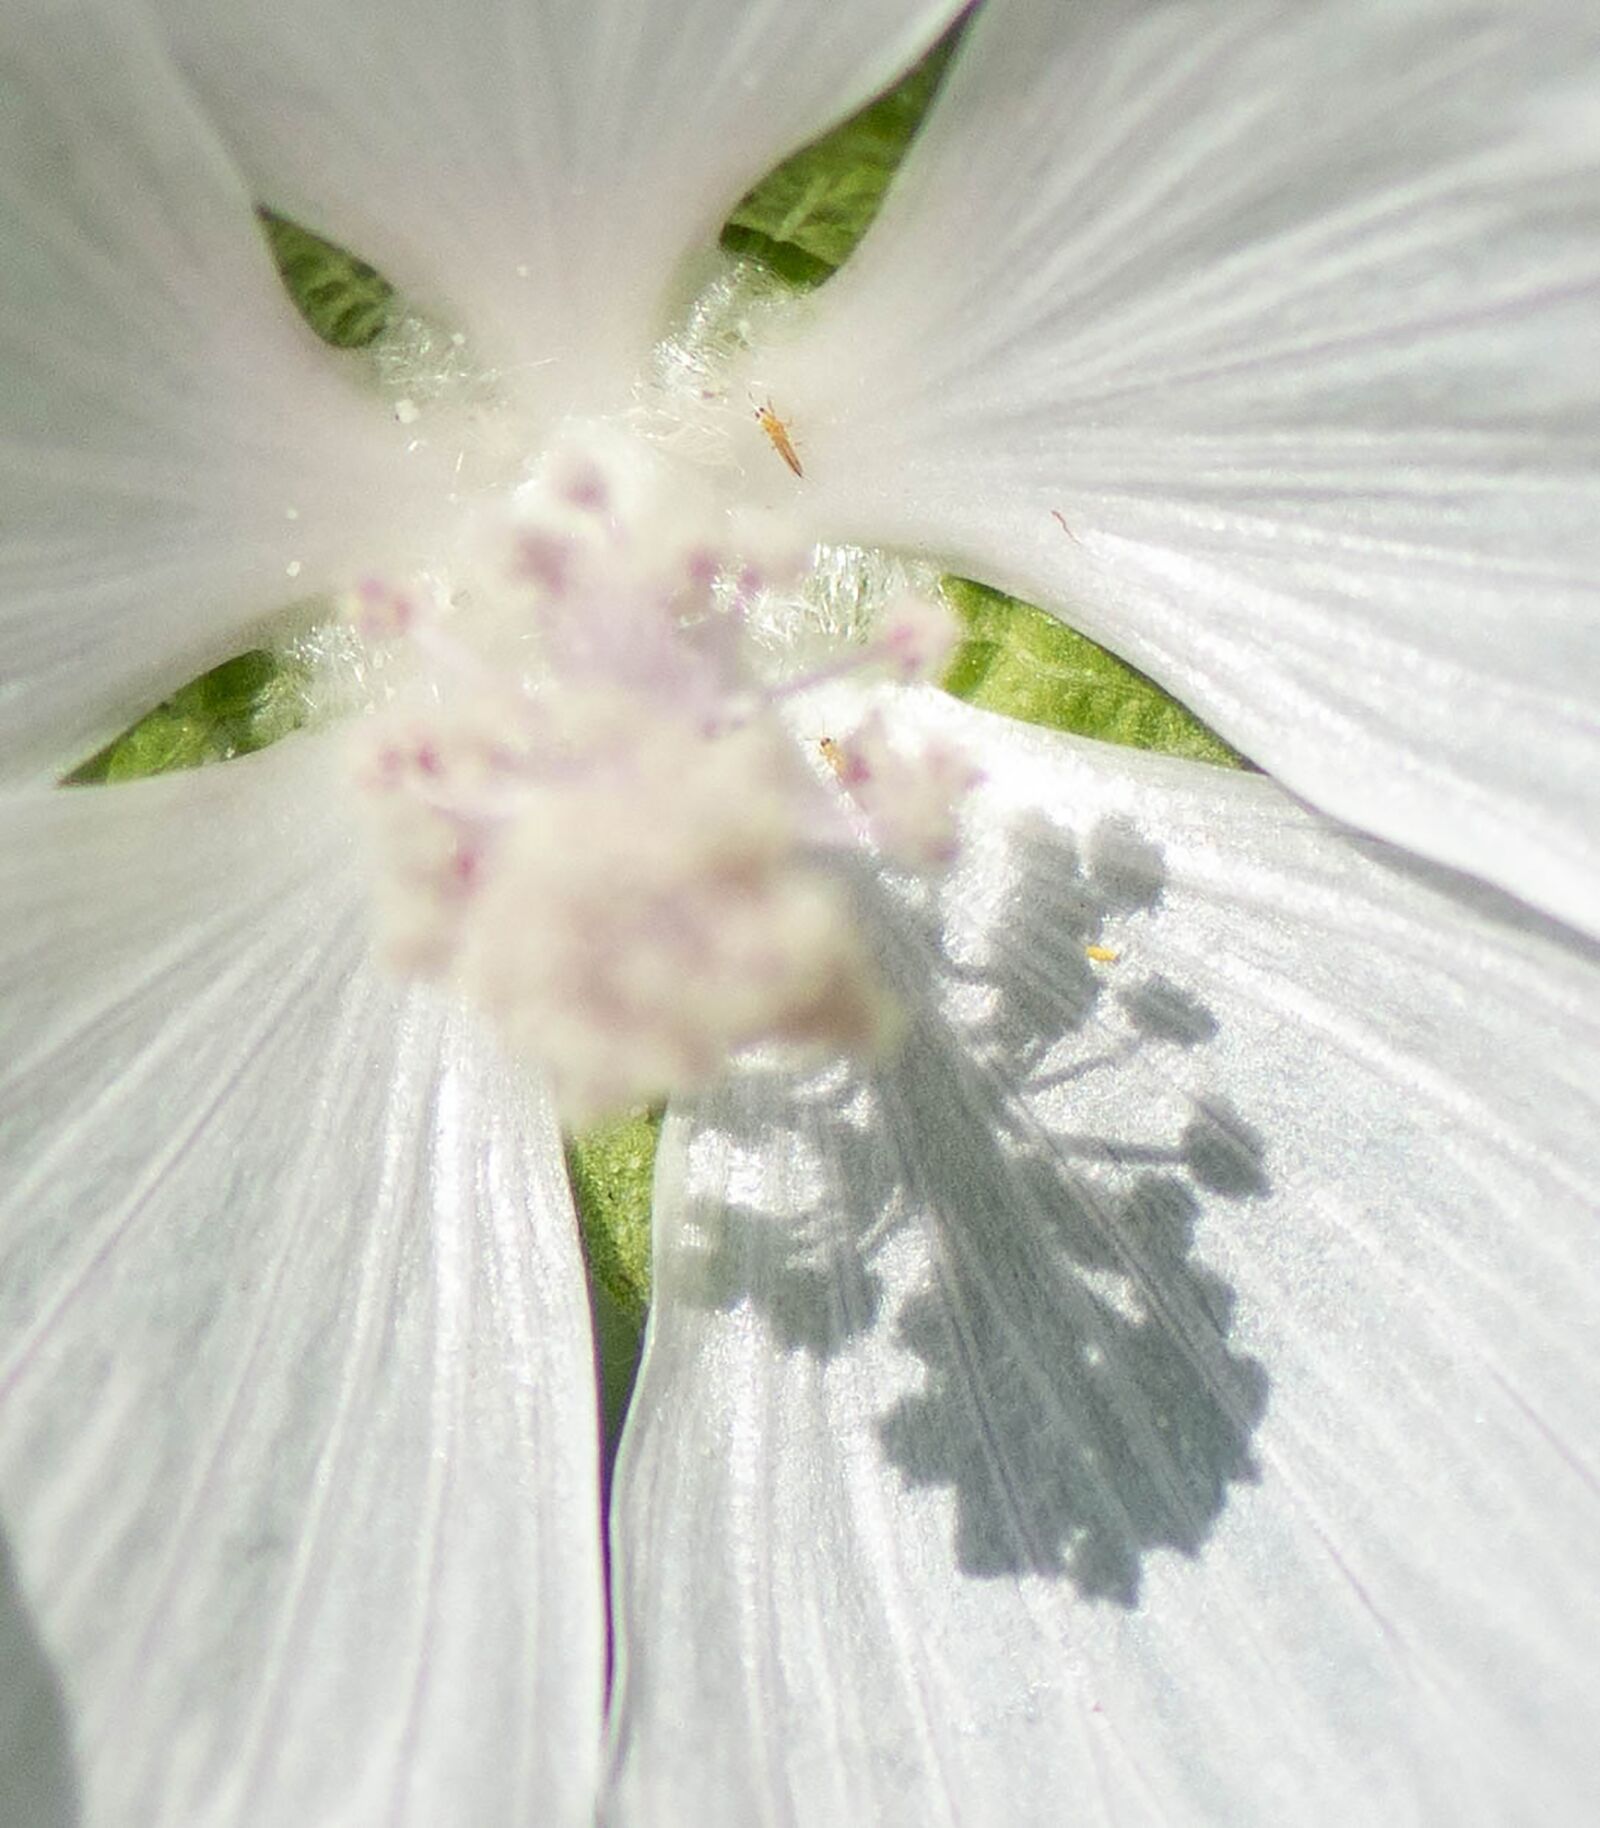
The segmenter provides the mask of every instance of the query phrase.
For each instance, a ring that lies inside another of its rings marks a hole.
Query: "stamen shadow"
[[[1180,1091],[1162,1072],[1162,1058],[1206,1048],[1220,1033],[1216,1017],[1178,984],[1112,954],[1125,921],[1158,907],[1166,878],[1160,854],[1123,823],[1104,821],[1081,846],[1042,819],[1011,835],[1015,874],[981,936],[945,938],[934,905],[876,920],[883,966],[909,1011],[909,1029],[895,1058],[869,1073],[838,1070],[802,1082],[764,1073],[708,1103],[704,1118],[725,1145],[771,1159],[774,1110],[794,1177],[816,1189],[799,1214],[716,1202],[687,1215],[695,1245],[675,1276],[674,1295],[725,1310],[751,1303],[783,1348],[825,1358],[885,1336],[921,1364],[920,1386],[891,1400],[874,1425],[884,1456],[908,1483],[954,1493],[954,1565],[975,1578],[1030,1574],[1070,1580],[1084,1596],[1135,1607],[1144,1557],[1156,1547],[1198,1554],[1235,1485],[1257,1477],[1249,1443],[1268,1405],[1265,1368],[1230,1345],[1234,1292],[1196,1258],[1196,1225],[1207,1208],[1267,1191],[1263,1140],[1222,1098]]]

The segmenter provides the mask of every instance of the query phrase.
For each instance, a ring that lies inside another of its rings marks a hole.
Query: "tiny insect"
[[[1090,945],[1085,948],[1087,958],[1097,963],[1112,964],[1118,962],[1121,954],[1115,949],[1099,945]]]
[[[785,423],[778,415],[769,400],[764,404],[755,408],[755,417],[774,448],[796,477],[803,477],[804,472]]]
[[[872,772],[859,753],[851,750],[830,736],[823,736],[818,741],[818,747],[823,759],[842,784],[848,789],[854,789],[870,779]]]

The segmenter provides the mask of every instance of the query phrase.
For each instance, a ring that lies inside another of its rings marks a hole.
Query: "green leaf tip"
[[[590,1128],[567,1139],[567,1164],[591,1273],[631,1321],[642,1324],[650,1293],[650,1228],[653,1176],[662,1112],[657,1108],[629,1114]]]
[[[966,579],[946,577],[940,588],[965,625],[966,634],[941,683],[955,696],[982,708],[1065,732],[1220,765],[1247,766],[1237,752],[1151,680],[1043,610]]]
[[[388,324],[394,300],[393,288],[375,269],[357,257],[286,218],[262,209],[259,216],[285,289],[307,323],[322,340],[338,348],[359,349],[371,344]]]
[[[937,91],[961,30],[958,24],[896,85],[827,134],[788,158],[745,196],[724,227],[721,244],[727,251],[755,259],[793,287],[806,288],[823,282],[855,248],[879,210],[890,182]]]
[[[305,721],[306,707],[301,672],[273,653],[257,649],[235,656],[184,685],[65,778],[68,785],[115,783],[226,760],[263,749],[300,726]]]

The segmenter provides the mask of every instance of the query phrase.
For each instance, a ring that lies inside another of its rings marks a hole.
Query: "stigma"
[[[569,427],[526,479],[487,509],[448,576],[361,579],[345,612],[395,685],[359,730],[354,772],[371,832],[379,955],[395,973],[453,987],[545,1073],[564,1121],[575,1126],[648,1101],[707,1088],[751,1047],[869,1056],[891,1045],[900,1023],[861,926],[860,879],[850,855],[865,844],[889,867],[934,875],[955,859],[961,802],[976,775],[948,750],[897,751],[880,716],[829,740],[827,767],[795,732],[795,706],[820,684],[844,676],[906,681],[936,677],[957,638],[955,620],[939,601],[907,594],[885,606],[875,629],[806,672],[776,679],[751,627],[777,593],[802,602],[811,555],[709,473],[684,466],[623,428],[604,424]]]

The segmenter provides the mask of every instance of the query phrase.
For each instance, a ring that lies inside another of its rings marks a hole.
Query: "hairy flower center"
[[[840,672],[924,679],[940,669],[955,636],[943,606],[909,594],[889,604],[873,637],[809,673],[777,683],[764,677],[752,644],[752,608],[770,592],[802,583],[811,555],[787,548],[772,521],[723,498],[708,480],[613,425],[571,427],[525,483],[478,526],[465,572],[448,580],[365,578],[348,611],[368,642],[398,650],[404,682],[361,733],[358,776],[377,836],[380,948],[398,971],[452,982],[549,1074],[562,1114],[572,1123],[711,1081],[738,1050],[764,1041],[859,1052],[883,1044],[894,1016],[859,934],[842,851],[864,834],[895,866],[931,872],[954,856],[957,804],[972,777],[961,759],[941,750],[902,755],[875,718],[807,762],[782,715],[791,700]]]

